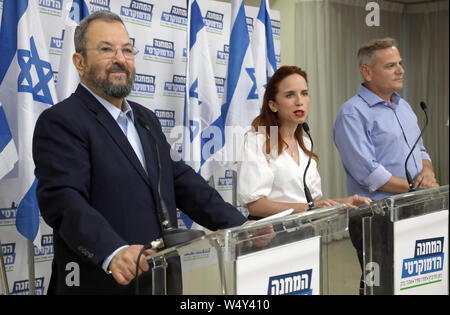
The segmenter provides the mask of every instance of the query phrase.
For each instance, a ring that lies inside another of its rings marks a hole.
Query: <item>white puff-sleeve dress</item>
[[[254,131],[250,131],[246,133],[242,148],[237,171],[237,198],[241,205],[245,205],[261,198],[265,198],[271,201],[293,203],[307,203],[304,191],[303,178],[308,159],[308,155],[302,150],[298,144],[299,158],[299,165],[295,162],[285,148],[279,156],[267,155],[265,152],[265,135]],[[320,199],[322,196],[321,185],[321,179],[317,167],[316,161],[312,159],[306,177],[306,183],[311,193],[312,199]],[[311,145],[309,139],[303,137],[305,145],[309,150]]]

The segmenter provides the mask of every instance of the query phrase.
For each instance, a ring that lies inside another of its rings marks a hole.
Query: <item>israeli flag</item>
[[[14,196],[0,196],[0,199],[13,200],[18,206],[16,217],[16,226],[18,231],[29,240],[33,242],[36,238],[35,246],[39,246],[40,237],[36,237],[39,229],[39,211],[35,192],[36,186],[36,179],[34,175],[34,165],[32,155],[32,139],[36,120],[42,111],[53,105],[56,98],[52,69],[49,60],[48,50],[41,26],[38,1],[20,0],[4,0],[0,36],[0,100],[7,115],[13,138],[18,147],[18,179],[11,182]]]
[[[257,18],[255,21],[251,40],[251,44],[254,61],[256,81],[257,82],[260,106],[262,106],[263,97],[268,80],[274,73],[277,69],[274,44],[271,23],[269,4],[269,0],[261,0],[261,3]]]
[[[189,24],[188,30],[189,46],[187,57],[187,80],[185,112],[185,119],[184,123],[185,129],[183,149],[183,160],[207,180],[210,178],[213,172],[213,158],[208,154],[203,154],[203,164],[202,161],[202,152],[205,144],[202,134],[220,115],[220,104],[217,91],[206,30],[200,8],[196,0],[189,0],[188,14]]]
[[[73,0],[65,21],[65,26],[63,44],[63,52],[60,59],[58,74],[58,81],[56,85],[58,100],[63,100],[70,96],[76,89],[80,81],[79,75],[72,61],[72,57],[75,52],[74,38],[75,30],[82,19],[89,15],[89,10],[85,0]]]
[[[6,115],[0,102],[0,180],[7,174],[11,171],[18,159],[17,152],[15,145],[9,126]],[[0,78],[0,86],[2,82],[2,78]]]
[[[231,31],[229,45],[229,55],[225,96],[226,103],[222,105],[220,117],[213,123],[209,129],[209,134],[204,132],[205,142],[207,142],[207,152],[211,153],[220,150],[220,161],[222,166],[227,167],[233,167],[238,157],[242,142],[244,133],[250,128],[252,120],[260,113],[259,101],[259,97],[253,60],[243,0],[232,0]]]

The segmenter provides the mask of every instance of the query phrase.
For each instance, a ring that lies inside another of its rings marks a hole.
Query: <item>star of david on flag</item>
[[[14,191],[13,195],[4,196],[0,191],[0,200],[11,200],[18,205],[16,217],[16,229],[25,237],[40,248],[40,237],[36,237],[39,230],[39,210],[35,192],[37,183],[34,173],[34,165],[32,155],[32,140],[35,123],[41,112],[56,102],[56,93],[53,78],[53,73],[49,61],[48,49],[45,40],[40,22],[39,6],[38,1],[18,0],[4,0],[0,33],[0,100],[8,121],[14,142],[19,144],[18,149],[17,178],[7,179],[10,186]]]

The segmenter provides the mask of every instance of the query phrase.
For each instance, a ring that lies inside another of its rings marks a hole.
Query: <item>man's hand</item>
[[[122,285],[126,285],[130,283],[135,277],[136,273],[136,264],[139,253],[144,246],[142,245],[131,245],[131,246],[124,248],[117,253],[110,262],[109,269],[111,271],[112,275],[117,282]],[[140,275],[143,271],[148,271],[149,266],[145,258],[145,256],[153,254],[157,252],[151,249],[146,249],[140,257],[138,274]]]
[[[351,207],[356,207],[364,204],[368,204],[373,201],[370,198],[362,196],[355,194],[355,195],[345,198],[344,199],[345,203]]]
[[[421,174],[420,172],[414,180],[414,186],[417,188],[428,188],[439,187],[439,184],[437,183],[431,162],[428,160],[422,160],[423,164],[423,168]]]

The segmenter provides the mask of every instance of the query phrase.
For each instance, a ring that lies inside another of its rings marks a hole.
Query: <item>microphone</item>
[[[428,123],[428,119],[427,108],[426,104],[422,101],[421,103],[420,101],[420,105],[425,114],[426,121],[421,131],[419,136],[415,142],[405,161],[405,168],[406,178],[408,182],[410,192],[418,190],[414,187],[414,183],[412,178],[408,170],[407,165],[409,159],[422,135],[422,134]]]
[[[307,202],[309,209],[307,210],[312,210],[314,207],[314,203],[311,194],[307,185],[306,184],[306,177],[307,171],[310,165],[312,156],[313,148],[313,143],[312,138],[309,132],[309,127],[308,125],[305,121],[302,125],[304,131],[305,131],[309,138],[311,143],[311,147],[310,151],[307,165],[304,172],[303,178],[304,190],[307,201]]]
[[[137,116],[137,120],[140,125],[151,135],[155,144],[156,155],[158,164],[158,174],[157,178],[158,198],[157,209],[160,217],[162,228],[162,237],[164,242],[162,246],[167,247],[171,247],[204,235],[204,231],[196,230],[189,230],[185,229],[175,228],[171,225],[168,210],[161,193],[161,180],[162,170],[160,153],[156,138],[150,128],[141,116]]]
[[[140,252],[137,260],[135,277],[136,281],[136,294],[139,294],[138,275],[138,268],[140,256],[145,249],[162,249],[169,248],[205,235],[205,232],[200,230],[175,228],[171,225],[169,213],[161,192],[161,183],[162,169],[160,152],[157,140],[151,129],[142,117],[138,116],[136,118],[138,122],[151,136],[154,142],[158,166],[157,187],[158,196],[157,209],[162,229],[162,237],[146,245]],[[169,294],[182,294],[181,265],[178,257],[170,257],[171,267],[167,272],[168,284],[168,290]]]

